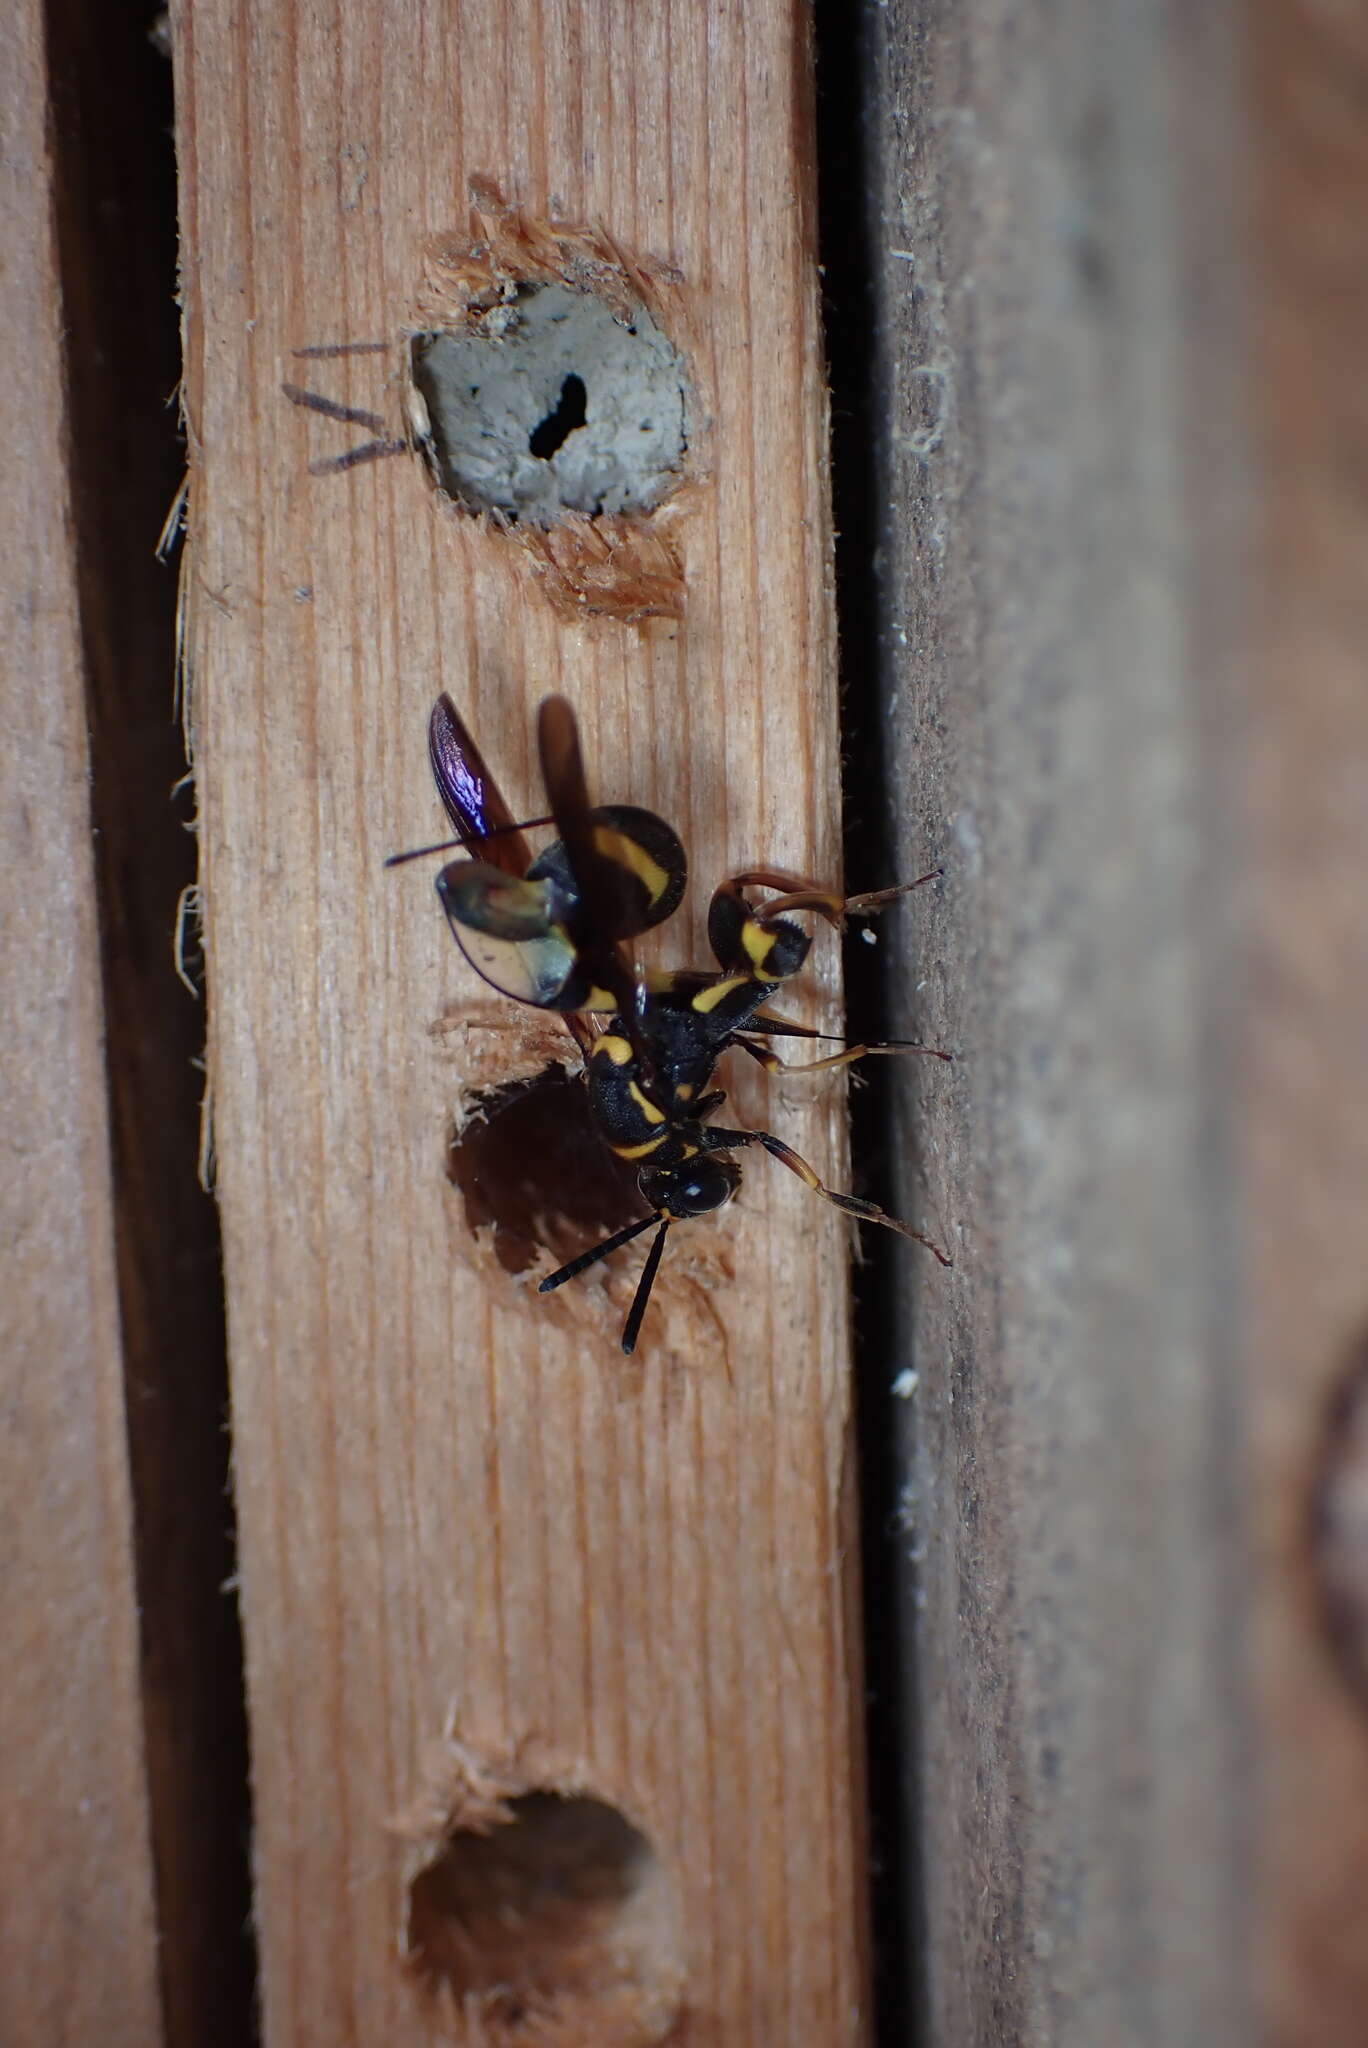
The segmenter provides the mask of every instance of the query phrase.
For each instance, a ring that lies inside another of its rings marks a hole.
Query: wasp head
[[[657,1213],[679,1220],[695,1218],[719,1209],[731,1199],[741,1182],[741,1169],[732,1159],[703,1155],[677,1166],[644,1169],[639,1176],[639,1187],[643,1197]]]

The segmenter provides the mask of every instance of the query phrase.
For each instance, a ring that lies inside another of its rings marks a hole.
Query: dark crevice
[[[888,433],[876,294],[877,129],[871,15],[837,0],[818,0],[815,9],[820,260],[823,266],[825,335],[831,398],[835,560],[842,690],[845,858],[848,887],[859,891],[910,877],[894,874],[889,782],[880,705],[885,670],[878,557],[883,474],[879,440]],[[891,1386],[897,1367],[895,1264],[907,1251],[885,1232],[866,1230],[855,1277],[856,1421],[860,1477],[876,2041],[906,2048],[917,2038],[919,1962],[914,1950],[921,1918],[916,1846],[908,1827],[915,1716],[908,1676],[907,1605],[899,1574],[896,1532],[902,1473],[899,1433],[890,1426]],[[887,1139],[893,1128],[890,1061],[865,1062],[851,1093],[852,1152],[858,1193],[896,1211]],[[846,985],[851,1034],[861,1039],[909,1036],[909,1020],[886,981],[885,948],[855,943],[846,946]]]
[[[587,420],[587,396],[585,384],[579,376],[572,373],[564,379],[557,407],[533,430],[529,438],[529,451],[536,459],[549,460],[556,455],[571,433],[583,427]]]
[[[175,978],[172,953],[178,895],[196,877],[192,795],[171,796],[187,765],[173,717],[176,574],[154,559],[157,536],[181,479],[183,458],[173,402],[181,360],[176,306],[177,202],[170,64],[150,38],[158,10],[146,0],[48,0],[46,22],[52,94],[58,252],[63,303],[75,558],[87,681],[118,1262],[133,1495],[150,1825],[157,1885],[165,2038],[172,2048],[239,2048],[255,2039],[254,1959],[250,1939],[248,1763],[240,1631],[234,1601],[224,1308],[216,1206],[197,1181],[203,1014]]]

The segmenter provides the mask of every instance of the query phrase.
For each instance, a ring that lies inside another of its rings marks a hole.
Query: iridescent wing
[[[533,854],[449,695],[444,693],[434,705],[429,724],[429,757],[438,792],[458,839],[496,867],[521,879],[532,865]]]
[[[437,877],[436,887],[455,939],[472,968],[503,995],[537,1007],[560,1008],[556,998],[576,973],[577,953],[560,920],[565,908],[552,881],[526,878],[534,864],[531,849],[450,697],[443,693],[434,706],[429,725],[429,757],[438,792],[458,839],[478,857],[449,863]],[[564,1024],[586,1057],[595,1035],[586,1019],[562,1009]]]

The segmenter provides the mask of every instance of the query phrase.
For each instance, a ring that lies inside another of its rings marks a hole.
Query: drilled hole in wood
[[[526,284],[507,301],[461,328],[414,334],[412,341],[412,379],[425,407],[431,457],[440,484],[450,497],[474,511],[493,511],[549,528],[568,515],[649,513],[681,482],[686,451],[686,381],[682,361],[643,305],[628,323],[593,294],[558,284]]]
[[[670,1885],[652,1845],[617,1809],[593,1797],[533,1791],[507,1800],[480,1828],[457,1829],[410,1881],[404,1946],[408,1964],[449,2015],[453,2038],[475,2044],[594,2044],[594,2048],[644,2048],[667,2037],[678,2011],[682,1985],[679,1933]]]
[[[495,1254],[506,1271],[525,1272],[546,1247],[560,1264],[645,1212],[634,1170],[611,1153],[591,1123],[584,1081],[554,1063],[541,1074],[488,1092],[477,1098],[449,1139],[448,1175],[463,1197],[467,1222],[472,1231],[491,1229]]]

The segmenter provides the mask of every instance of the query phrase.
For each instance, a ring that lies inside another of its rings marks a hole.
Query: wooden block
[[[0,2037],[18,2045],[93,2040],[139,2048],[162,2039],[144,1759],[119,1306],[115,1274],[100,964],[91,854],[84,669],[66,464],[63,313],[57,276],[43,15],[35,6],[12,13],[0,102],[0,227],[8,257],[0,329],[7,482],[0,500],[0,549],[7,625],[1,681],[6,739],[0,766],[5,844],[0,876],[9,994],[4,1050],[6,1169],[0,1180],[0,1233],[8,1255],[0,1327],[6,1425],[0,1439],[0,1635],[5,1645],[0,1791],[0,1857],[6,1899],[0,1936]]]
[[[1229,10],[1001,9],[973,6],[880,18],[874,243],[890,443],[877,485],[889,594],[887,700],[904,848],[943,847],[945,885],[915,905],[920,933],[902,972],[926,1006],[918,1028],[958,1054],[944,1087],[909,1073],[900,1119],[908,1192],[928,1181],[958,1237],[955,1275],[904,1297],[919,1384],[901,1416],[906,1669],[919,1751],[907,1832],[924,1883],[917,1982],[928,2042],[1068,2048],[1242,2045],[1252,2039],[1253,1706],[1245,1659],[1254,1588],[1246,1531],[1243,1177],[1241,875],[1249,856],[1237,793],[1245,646],[1238,540],[1248,451],[1240,402],[1245,333],[1239,264],[1239,81]]]
[[[440,831],[423,742],[431,702],[449,689],[516,806],[541,806],[531,747],[536,701],[555,688],[576,703],[599,795],[658,807],[684,834],[696,881],[661,954],[699,960],[707,892],[729,871],[762,860],[832,877],[840,822],[806,12],[781,0],[736,9],[610,4],[201,8],[189,0],[176,15],[192,505],[186,584],[210,973],[210,1060],[226,1253],[267,2042],[477,2038],[489,1964],[460,1948],[461,1900],[482,1887],[470,1819],[524,1788],[499,1870],[525,1929],[502,1964],[560,2041],[655,2040],[682,1999],[685,2041],[824,2048],[865,2039],[859,1680],[853,1597],[845,1224],[782,1173],[751,1165],[738,1205],[674,1248],[635,1363],[616,1349],[637,1266],[629,1257],[544,1301],[473,1238],[446,1169],[450,1127],[466,1088],[526,1064],[528,1035],[467,972],[420,869],[383,873],[383,856]],[[565,620],[508,537],[443,510],[412,457],[311,477],[306,466],[347,446],[347,430],[283,401],[289,379],[400,426],[397,353],[296,361],[300,345],[389,339],[411,325],[431,236],[469,237],[471,179],[491,180],[534,221],[575,220],[677,270],[664,317],[690,364],[693,489],[668,529],[685,571],[683,618]],[[840,1089],[736,1078],[742,1120],[766,1117],[836,1185],[847,1185]],[[601,1969],[525,1889],[553,1865],[571,1896],[590,1888],[636,1961]],[[433,1956],[428,2004],[397,1959],[401,1937]],[[628,1820],[650,1853],[601,1813],[537,1802],[573,1790]],[[831,941],[817,947],[818,1016],[836,1016]],[[458,1848],[424,1876],[448,1825]]]

